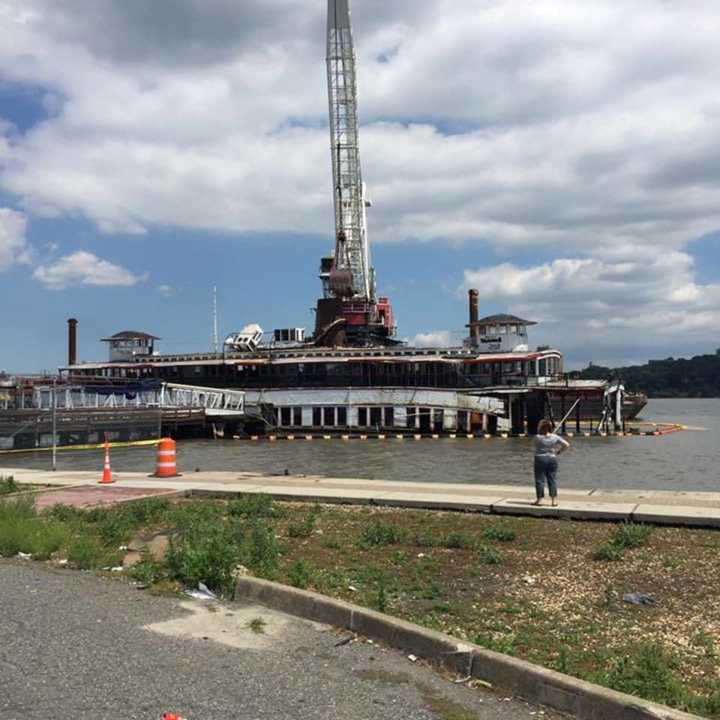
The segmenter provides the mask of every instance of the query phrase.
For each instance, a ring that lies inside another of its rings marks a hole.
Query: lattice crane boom
[[[331,288],[335,296],[375,302],[374,272],[371,267],[366,222],[366,208],[370,206],[362,178],[359,153],[358,131],[356,59],[351,26],[349,0],[328,0],[327,53],[328,92],[334,195],[336,249]]]

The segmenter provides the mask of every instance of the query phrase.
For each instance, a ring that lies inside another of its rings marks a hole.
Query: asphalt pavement
[[[357,639],[341,644],[350,637],[326,626],[310,623],[256,606],[154,597],[122,581],[21,560],[0,560],[0,720],[159,720],[164,712],[175,712],[190,720],[272,720],[291,718],[361,720],[472,720],[515,720],[535,718],[559,719],[559,714],[492,691],[456,684],[400,653]]]

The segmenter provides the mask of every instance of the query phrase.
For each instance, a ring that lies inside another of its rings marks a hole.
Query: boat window
[[[280,413],[280,426],[289,426],[291,422],[291,408],[287,407],[282,407]]]
[[[510,325],[508,329],[509,334],[517,334],[517,325]]]
[[[394,407],[384,407],[384,425],[387,427],[394,427]]]
[[[318,407],[313,407],[312,411],[313,421],[313,426],[322,426],[322,408]]]
[[[293,419],[292,424],[295,426],[302,426],[302,407],[293,407]]]
[[[337,425],[343,427],[347,426],[347,407],[337,407]]]
[[[382,415],[381,408],[377,407],[372,407],[374,408],[370,408],[370,425],[374,427],[379,427],[382,422]]]
[[[368,425],[368,415],[367,408],[358,408],[358,426],[364,427]]]
[[[335,407],[325,407],[323,412],[324,418],[323,416],[325,426],[335,426]]]
[[[416,412],[416,407],[406,407],[406,428],[415,428]]]

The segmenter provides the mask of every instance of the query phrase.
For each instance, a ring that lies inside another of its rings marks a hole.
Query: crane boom
[[[356,61],[350,18],[349,0],[328,0],[327,59],[329,110],[334,196],[336,247],[334,266],[336,277],[345,277],[333,288],[335,296],[345,296],[371,303],[375,301],[374,273],[370,265],[366,220],[366,209],[370,204],[367,200],[360,165],[358,133]]]

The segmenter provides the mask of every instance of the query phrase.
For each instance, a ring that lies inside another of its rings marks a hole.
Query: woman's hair
[[[551,433],[553,428],[551,421],[547,419],[544,419],[539,422],[538,427],[538,434],[542,434]]]

